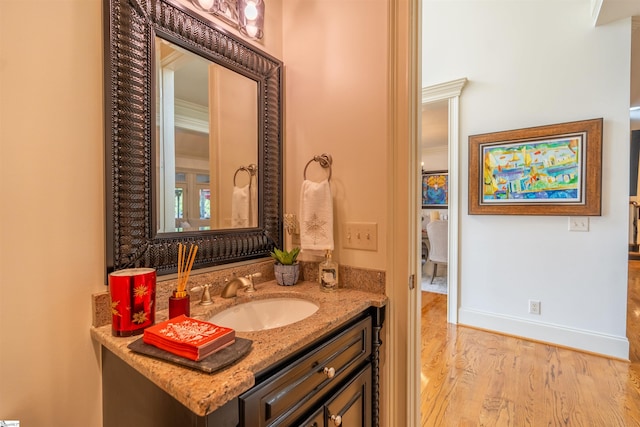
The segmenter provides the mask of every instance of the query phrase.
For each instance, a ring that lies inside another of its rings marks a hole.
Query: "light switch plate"
[[[345,223],[344,230],[343,247],[347,248],[364,250],[377,251],[377,223]]]
[[[569,231],[589,231],[589,217],[569,217],[569,225],[568,227]]]

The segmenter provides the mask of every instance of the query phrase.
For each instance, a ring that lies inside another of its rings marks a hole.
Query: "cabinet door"
[[[302,427],[325,427],[324,414],[324,406],[319,409],[312,415],[299,425]]]
[[[370,357],[372,345],[372,320],[369,315],[326,341],[318,344],[297,360],[286,365],[282,369],[240,396],[241,425],[247,427],[290,426],[292,420],[298,419],[304,414],[321,406],[327,395],[331,395],[332,389],[357,373],[360,366]],[[330,369],[331,373],[325,372],[324,368]]]
[[[359,374],[338,391],[325,405],[325,426],[369,427],[371,427],[371,383],[372,379],[371,372],[371,366],[368,364],[361,370]]]
[[[236,427],[239,421],[238,404],[237,398],[232,399],[220,408],[205,417],[197,415],[133,368],[119,357],[102,346],[102,383],[103,405],[103,427],[177,427]]]

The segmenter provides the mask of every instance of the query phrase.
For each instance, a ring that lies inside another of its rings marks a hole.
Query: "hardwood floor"
[[[446,323],[446,295],[422,292],[422,393],[421,400],[422,426],[640,426],[640,261],[629,261],[629,295],[627,331],[630,342],[630,363],[503,335],[453,325]]]

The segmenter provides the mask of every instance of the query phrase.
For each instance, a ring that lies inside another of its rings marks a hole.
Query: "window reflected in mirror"
[[[258,140],[258,89],[257,82],[231,70],[223,67],[156,36],[156,70],[156,150],[156,205],[159,233],[237,228],[250,228],[258,226]]]

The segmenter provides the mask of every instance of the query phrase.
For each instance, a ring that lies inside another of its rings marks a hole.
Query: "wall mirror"
[[[282,211],[281,94],[282,62],[202,18],[176,0],[105,0],[105,122],[106,140],[107,272],[130,267],[154,267],[160,275],[176,272],[178,245],[192,243],[199,247],[194,269],[268,256],[270,249],[282,243]]]
[[[257,227],[258,104],[258,87],[255,81],[182,48],[171,42],[155,36],[155,78],[156,132],[153,147],[156,153],[155,189],[157,196],[154,208],[158,215],[157,233],[161,233]]]

